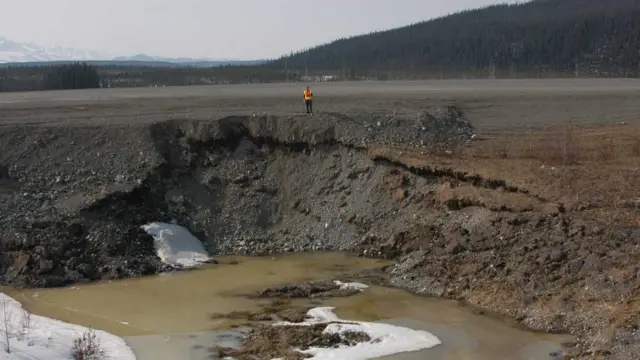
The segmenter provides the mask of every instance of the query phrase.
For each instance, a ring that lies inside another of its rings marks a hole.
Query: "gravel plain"
[[[310,84],[314,92],[314,108],[320,112],[350,112],[371,111],[412,113],[441,104],[456,105],[462,108],[477,128],[486,129],[517,127],[533,127],[561,122],[594,123],[617,121],[637,121],[640,106],[637,100],[640,95],[640,81],[632,79],[580,79],[546,80],[474,80],[462,81],[368,82],[324,83]],[[168,118],[213,119],[233,113],[240,114],[265,112],[276,115],[301,114],[304,110],[301,94],[305,83],[272,84],[110,89],[16,93],[0,93],[0,124],[16,123],[25,124],[40,123],[55,124],[134,123],[162,121]]]

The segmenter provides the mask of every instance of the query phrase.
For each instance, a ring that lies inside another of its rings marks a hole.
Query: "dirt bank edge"
[[[421,294],[459,299],[516,319],[535,330],[571,333],[578,336],[577,356],[587,358],[633,359],[638,353],[638,314],[633,312],[637,290],[637,266],[627,260],[637,253],[638,233],[633,229],[617,229],[604,233],[602,224],[530,195],[523,189],[509,187],[505,180],[480,178],[441,169],[423,168],[403,163],[401,159],[372,155],[371,146],[409,145],[431,151],[446,151],[459,132],[447,132],[439,139],[425,125],[440,115],[425,114],[419,121],[367,114],[353,120],[332,113],[323,118],[228,117],[215,122],[173,121],[145,127],[83,128],[72,131],[62,128],[16,128],[2,133],[2,149],[15,149],[2,153],[3,183],[3,282],[16,285],[54,286],[89,280],[135,276],[164,270],[153,253],[150,237],[137,228],[144,222],[176,219],[204,241],[212,253],[262,254],[298,251],[353,250],[371,256],[397,259],[399,264],[390,270],[391,284]],[[524,207],[511,207],[514,196],[526,203]],[[221,214],[215,221],[207,222],[212,213]],[[248,219],[236,220],[236,213],[246,214]],[[470,136],[469,128],[463,128],[462,137]],[[474,190],[472,197],[464,191],[465,186]],[[445,117],[459,120],[455,111]]]

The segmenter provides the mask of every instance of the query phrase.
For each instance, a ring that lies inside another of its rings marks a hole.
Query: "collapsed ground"
[[[584,128],[572,126],[491,136],[479,135],[458,107],[443,107],[409,115],[396,113],[325,113],[314,117],[298,116],[239,115],[213,120],[175,120],[146,124],[120,124],[109,126],[7,126],[0,131],[0,226],[2,284],[14,286],[58,286],[78,282],[126,277],[168,270],[155,255],[152,240],[139,226],[152,221],[178,222],[202,240],[212,254],[264,254],[285,252],[338,250],[397,260],[398,264],[388,269],[390,283],[417,293],[458,299],[516,319],[534,330],[572,333],[579,337],[574,353],[580,358],[635,359],[640,351],[640,281],[640,243],[639,200],[633,185],[639,183],[640,146],[636,124]]]
[[[312,356],[299,352],[313,347],[328,348],[343,345],[352,346],[358,343],[370,341],[369,335],[363,332],[348,332],[344,334],[323,332],[332,322],[325,322],[309,326],[304,326],[303,322],[309,318],[308,312],[313,307],[292,305],[291,300],[303,298],[316,299],[324,299],[332,297],[341,297],[354,295],[362,291],[356,287],[342,287],[334,281],[313,281],[266,288],[254,294],[247,294],[253,298],[272,299],[270,303],[263,306],[258,311],[235,312],[224,314],[212,314],[211,319],[233,319],[246,321],[246,325],[251,329],[239,348],[214,347],[213,351],[221,358],[231,357],[240,360],[274,359],[293,360],[300,360]],[[286,322],[301,326],[280,325],[276,322]]]

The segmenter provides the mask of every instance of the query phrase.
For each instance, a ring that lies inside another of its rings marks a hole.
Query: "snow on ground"
[[[369,288],[369,286],[365,284],[356,282],[346,283],[336,280],[334,281],[335,285],[339,286],[341,290],[357,290],[362,291],[365,289]]]
[[[40,316],[34,315],[27,316],[20,303],[0,292],[0,359],[11,360],[67,360],[72,359],[71,352],[74,340],[80,337],[90,329],[77,325],[70,324]],[[136,358],[132,350],[128,347],[123,339],[102,331],[94,330],[96,337],[104,352],[104,360],[135,360]],[[7,343],[5,336],[5,323],[10,333],[9,344],[10,353],[6,353]]]
[[[309,360],[336,360],[340,359],[359,360],[366,360],[404,352],[415,351],[431,348],[442,343],[438,338],[429,332],[411,329],[388,324],[367,322],[347,321],[338,318],[333,311],[334,307],[318,307],[310,310],[307,314],[310,318],[301,323],[282,322],[274,324],[274,326],[294,326],[330,323],[323,332],[327,333],[364,332],[370,336],[371,340],[367,342],[359,343],[354,346],[343,346],[336,348],[320,348],[314,347],[302,352],[313,356]]]
[[[185,268],[190,268],[211,261],[211,259],[201,242],[186,229],[178,225],[158,222],[154,222],[142,227],[146,232],[154,237],[154,244],[158,257],[165,263],[176,267]]]

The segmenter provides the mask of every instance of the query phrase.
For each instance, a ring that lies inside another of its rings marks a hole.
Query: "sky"
[[[224,59],[258,59],[273,58],[297,50],[332,41],[338,38],[397,27],[449,14],[460,10],[500,3],[515,3],[515,0],[217,0],[0,0],[0,36],[19,42],[31,42],[44,47],[62,46],[95,51],[113,56],[143,53],[156,56],[169,56],[210,57]]]

